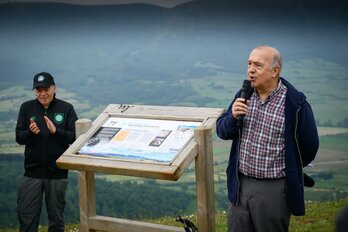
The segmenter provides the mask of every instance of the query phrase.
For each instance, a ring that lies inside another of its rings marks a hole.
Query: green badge
[[[64,113],[55,113],[54,116],[54,122],[58,124],[61,124],[64,120]]]

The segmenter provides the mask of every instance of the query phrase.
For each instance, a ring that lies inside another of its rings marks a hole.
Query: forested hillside
[[[194,212],[194,204],[195,196],[190,192],[185,191],[185,188],[180,188],[176,191],[166,189],[162,187],[153,180],[144,180],[143,182],[135,181],[109,182],[102,178],[97,178],[96,183],[96,200],[97,211],[98,215],[102,215],[127,218],[131,219],[150,218],[156,218],[166,216],[172,216],[173,218],[178,214]],[[22,176],[23,170],[23,156],[7,155],[1,155],[0,158],[0,216],[0,228],[17,226],[18,224],[16,209],[17,187]],[[79,219],[79,213],[77,183],[77,175],[72,170],[69,174],[69,183],[66,197],[67,201],[65,216],[67,223],[76,223]],[[47,223],[47,216],[45,206],[43,206],[41,221],[42,225]]]

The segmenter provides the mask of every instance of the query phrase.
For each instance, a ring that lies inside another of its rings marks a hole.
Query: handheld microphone
[[[245,104],[248,98],[249,93],[251,89],[251,81],[249,80],[244,80],[243,83],[242,88],[241,95],[240,97],[245,99]],[[245,115],[240,115],[238,116],[237,117],[237,126],[240,127],[242,125],[243,119]]]

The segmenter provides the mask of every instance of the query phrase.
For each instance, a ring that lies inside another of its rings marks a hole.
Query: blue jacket
[[[304,195],[303,167],[307,166],[315,157],[319,146],[319,140],[315,121],[311,107],[307,101],[305,95],[297,90],[288,82],[285,79],[281,78],[282,83],[287,87],[285,106],[285,171],[287,183],[287,200],[290,213],[297,216],[305,215]],[[238,160],[239,158],[239,147],[241,135],[241,129],[237,127],[237,120],[233,117],[231,112],[232,106],[236,98],[240,96],[241,91],[239,91],[225,113],[217,119],[217,134],[221,139],[228,140],[233,140],[229,160],[228,166],[226,171],[227,175],[228,198],[232,204],[237,205],[239,197]]]

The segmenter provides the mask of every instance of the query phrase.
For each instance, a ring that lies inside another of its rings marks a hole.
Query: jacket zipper
[[[298,116],[299,112],[301,109],[301,107],[297,110],[296,115],[296,121],[294,135],[295,140],[299,156],[299,158],[301,163],[301,167],[303,170],[303,162],[301,156],[301,152],[299,146],[297,135],[298,123]],[[302,173],[302,186],[304,183],[304,178]]]
[[[236,166],[236,170],[237,186],[237,192],[236,207],[239,203],[239,195],[240,183],[238,174],[239,158],[240,151],[241,137],[241,128],[238,128],[238,132],[239,140],[237,150],[238,153],[236,159],[237,159]]]
[[[42,156],[42,166],[43,164],[42,171],[42,179],[45,179],[45,147],[46,143],[43,143]],[[45,107],[44,116],[47,116],[47,110]],[[45,121],[44,119],[44,123],[45,125]]]

